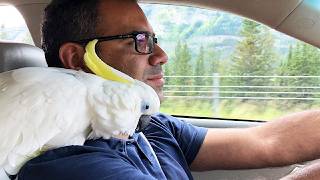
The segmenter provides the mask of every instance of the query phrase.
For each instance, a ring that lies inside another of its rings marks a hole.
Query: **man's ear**
[[[83,59],[85,51],[84,47],[76,43],[69,42],[62,44],[59,50],[59,57],[65,68],[73,69],[78,70],[83,69],[85,68]]]

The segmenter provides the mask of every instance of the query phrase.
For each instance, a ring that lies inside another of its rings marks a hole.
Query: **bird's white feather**
[[[32,68],[24,68],[11,71],[0,74],[0,147],[0,164],[9,174],[16,174],[23,164],[28,160],[49,149],[69,145],[82,145],[87,138],[109,138],[112,136],[122,134],[132,135],[142,114],[152,114],[158,112],[160,104],[157,94],[150,86],[138,81],[132,84],[125,84],[106,80],[91,74],[80,71],[54,68],[46,68],[34,67]],[[150,104],[149,108],[144,108],[145,103]]]
[[[10,173],[15,174],[15,167],[19,167],[19,164],[23,163],[27,158],[31,158],[45,148],[55,147],[56,145],[81,144],[85,140],[84,127],[87,127],[89,123],[88,119],[80,119],[85,115],[83,107],[85,107],[86,99],[82,98],[86,93],[86,87],[78,81],[74,81],[72,76],[62,73],[58,70],[52,69],[41,69],[25,68],[1,74],[0,78],[3,83],[5,90],[0,93],[0,107],[2,107],[0,114],[0,158],[0,162],[7,161],[4,168]],[[73,136],[78,136],[82,136],[82,142],[68,142],[69,139],[80,138]],[[62,135],[63,139],[56,138],[57,135]],[[79,123],[75,126],[75,121],[79,118]],[[69,98],[73,99],[71,102]]]

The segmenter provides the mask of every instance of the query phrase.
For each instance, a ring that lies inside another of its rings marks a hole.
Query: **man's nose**
[[[155,44],[155,48],[154,51],[149,58],[149,64],[153,66],[158,65],[158,64],[163,65],[163,64],[167,63],[168,59],[168,56],[167,55],[162,49],[159,45]]]

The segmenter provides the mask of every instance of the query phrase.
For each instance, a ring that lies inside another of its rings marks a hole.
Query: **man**
[[[280,166],[317,158],[320,154],[320,111],[315,110],[291,115],[258,127],[243,129],[208,129],[196,127],[169,116],[161,114],[154,116],[151,122],[143,131],[147,140],[137,133],[125,140],[118,139],[87,141],[84,146],[65,147],[49,151],[30,161],[22,168],[18,175],[19,180],[28,179],[36,180],[44,179],[48,180],[83,179],[192,179],[190,169],[199,171],[217,169],[258,168],[272,166]],[[89,71],[83,62],[84,48],[87,42],[92,39],[101,39],[96,50],[98,55],[104,62],[136,79],[140,80],[152,86],[162,100],[163,98],[163,74],[161,66],[168,61],[167,55],[156,43],[153,30],[136,1],[132,0],[55,0],[46,8],[43,25],[43,46],[49,66],[54,66]],[[140,47],[148,44],[144,49]],[[142,42],[138,40],[142,37]]]

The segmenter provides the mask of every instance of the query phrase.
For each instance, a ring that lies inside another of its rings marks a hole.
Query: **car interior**
[[[138,3],[157,4],[163,4],[178,5],[196,7],[212,10],[217,10],[234,14],[250,19],[263,24],[275,30],[295,38],[319,48],[320,46],[320,0],[267,0],[226,0],[222,1],[218,0],[142,0]],[[0,6],[13,6],[21,13],[26,23],[32,37],[34,45],[30,45],[16,42],[0,40],[0,72],[2,72],[23,67],[35,66],[46,67],[45,57],[41,47],[41,33],[40,33],[42,13],[49,0],[0,0]],[[211,179],[279,179],[293,171],[293,170],[302,166],[301,163],[289,166],[283,167],[259,169],[241,170],[219,170],[203,172],[193,172],[194,179],[204,180]],[[197,126],[212,128],[242,128],[261,125],[265,121],[248,121],[244,120],[240,121],[236,119],[212,118],[207,118],[184,116],[179,117]],[[0,180],[9,179],[1,169],[0,174]]]

